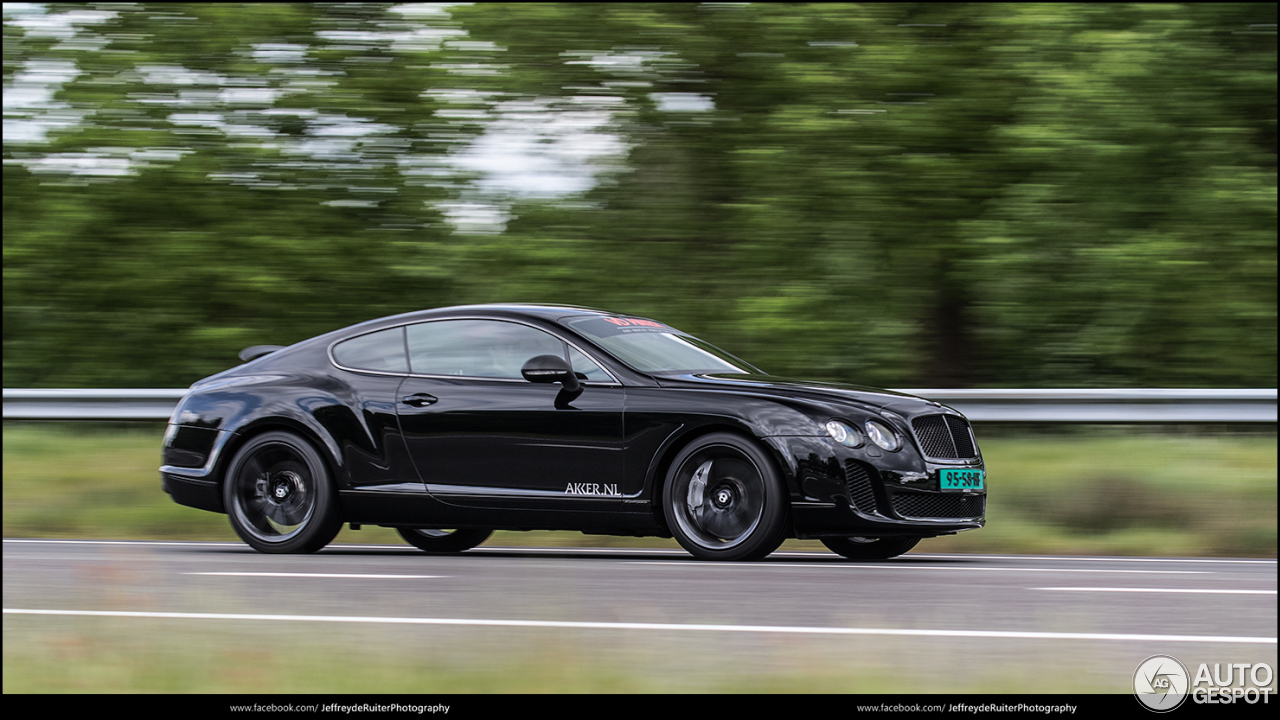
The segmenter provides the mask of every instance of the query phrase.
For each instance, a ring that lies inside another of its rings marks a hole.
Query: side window
[[[493,320],[444,320],[411,325],[406,329],[411,371],[420,374],[512,379],[522,379],[521,368],[530,358],[545,354],[564,356],[566,343],[544,331],[516,323]]]
[[[586,356],[574,348],[570,347],[569,352],[571,363],[575,372],[586,376],[587,381],[610,382],[613,380],[604,370]]]
[[[408,372],[405,350],[403,326],[371,333],[338,343],[333,349],[334,360],[340,365],[351,368],[389,372]]]

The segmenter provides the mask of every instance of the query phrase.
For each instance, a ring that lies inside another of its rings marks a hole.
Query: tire
[[[874,539],[870,538],[822,538],[821,542],[832,551],[849,559],[858,560],[881,560],[893,558],[903,554],[915,547],[922,537],[905,536]]]
[[[698,559],[727,561],[760,559],[772,553],[784,540],[787,527],[788,508],[782,480],[772,461],[757,444],[732,433],[714,433],[698,439],[682,450],[673,461],[664,483],[663,506],[669,529],[683,548]]]
[[[425,528],[396,528],[398,533],[409,543],[428,553],[459,553],[470,549],[482,543],[494,532],[488,529],[461,529],[449,530]]]
[[[336,493],[325,462],[309,442],[292,432],[272,431],[251,438],[233,457],[223,482],[223,501],[232,526],[238,536],[257,551],[267,553],[308,553],[317,551],[332,541],[342,527]]]

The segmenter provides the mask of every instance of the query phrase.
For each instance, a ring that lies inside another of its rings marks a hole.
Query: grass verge
[[[326,628],[320,632],[261,623],[200,625],[186,621],[138,621],[114,618],[49,619],[7,616],[4,621],[4,687],[6,693],[347,693],[351,694],[418,693],[457,695],[503,693],[857,693],[915,694],[922,690],[921,678],[928,677],[927,692],[1124,692],[1127,675],[1086,656],[1044,658],[1062,672],[1047,673],[1012,659],[977,668],[967,661],[973,650],[963,642],[921,641],[893,644],[873,639],[755,638],[664,635],[657,639],[626,633],[554,633],[500,629],[456,635],[447,629]]]

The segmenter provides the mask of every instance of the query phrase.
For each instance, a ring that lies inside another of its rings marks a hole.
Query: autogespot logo
[[[1133,687],[1136,697],[1143,706],[1155,712],[1168,712],[1180,706],[1186,699],[1190,684],[1190,677],[1184,665],[1174,657],[1163,655],[1156,655],[1145,660],[1138,666],[1133,678]]]

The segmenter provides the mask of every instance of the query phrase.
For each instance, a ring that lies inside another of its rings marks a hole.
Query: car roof
[[[581,306],[563,305],[550,305],[515,303],[496,303],[453,306],[409,312],[368,321],[349,328],[386,324],[392,325],[414,320],[461,315],[472,313],[499,316],[531,316],[553,321],[567,316],[590,315],[618,316],[615,312]]]
[[[580,306],[513,303],[495,303],[452,306],[414,311],[367,320],[307,338],[268,354],[263,354],[228,371],[244,369],[251,362],[266,362],[283,360],[299,352],[305,352],[312,348],[323,347],[342,339],[388,327],[423,320],[473,315],[479,314],[495,317],[534,317],[550,322],[566,317],[579,316],[619,316],[618,313]]]
[[[506,317],[533,317],[549,322],[572,316],[600,316],[623,317],[619,313],[581,306],[510,303],[495,303],[452,306],[414,311],[372,319],[333,330],[298,342],[285,350],[299,349],[317,344],[327,344],[348,336],[352,336],[402,324],[435,319],[473,315],[484,315],[497,318]],[[280,356],[283,350],[271,354]]]

